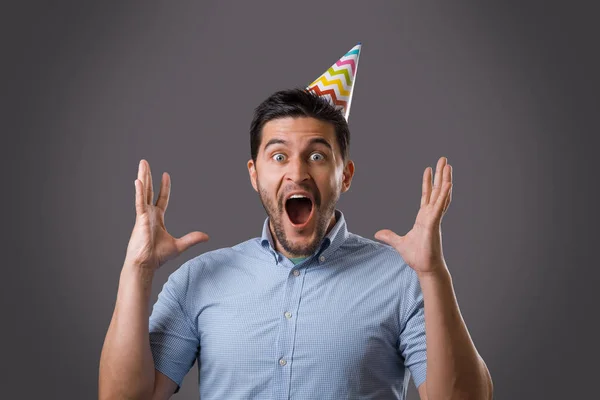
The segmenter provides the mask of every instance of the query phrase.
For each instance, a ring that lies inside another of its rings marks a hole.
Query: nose
[[[288,167],[286,173],[286,179],[292,181],[296,183],[300,183],[310,179],[309,169],[307,163],[299,157],[296,157],[288,162]]]

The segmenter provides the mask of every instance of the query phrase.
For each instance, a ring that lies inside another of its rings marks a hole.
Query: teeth
[[[308,197],[303,195],[297,194],[290,196],[289,199],[296,198],[306,198]]]

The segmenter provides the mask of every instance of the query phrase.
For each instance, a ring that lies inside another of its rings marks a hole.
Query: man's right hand
[[[180,238],[175,238],[167,232],[164,222],[164,216],[168,205],[170,193],[170,177],[168,173],[163,173],[159,195],[156,204],[152,205],[154,196],[151,173],[149,163],[142,159],[139,164],[138,177],[135,181],[135,197],[136,219],[127,249],[125,263],[149,270],[147,272],[153,272],[168,261],[176,257],[190,247],[198,243],[207,241],[209,238],[207,234],[202,232],[191,232]]]

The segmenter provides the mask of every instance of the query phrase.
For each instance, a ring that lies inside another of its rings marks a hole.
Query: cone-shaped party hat
[[[348,120],[350,108],[361,48],[361,43],[358,43],[334,64],[323,74],[309,85],[306,89],[315,93],[320,96],[325,98],[338,109],[340,109],[346,120]]]

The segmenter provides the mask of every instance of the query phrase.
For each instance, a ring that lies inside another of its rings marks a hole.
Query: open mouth
[[[311,199],[307,197],[300,195],[293,195],[285,202],[285,208],[289,219],[292,224],[298,227],[301,227],[307,224],[311,217],[313,213],[313,203]]]

